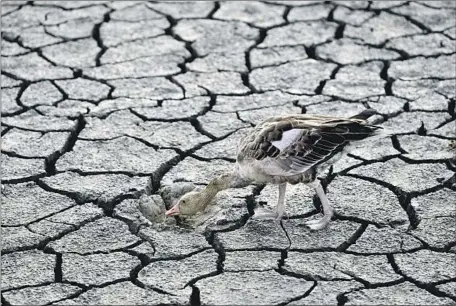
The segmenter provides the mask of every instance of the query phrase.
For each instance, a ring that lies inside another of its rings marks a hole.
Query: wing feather
[[[270,117],[255,127],[253,131],[241,142],[238,154],[238,159],[251,158],[267,163],[266,172],[270,171],[269,175],[292,175],[303,172],[315,165],[323,162],[342,149],[348,141],[362,139],[372,134],[378,127],[367,125],[365,120],[357,118],[338,118],[323,116],[313,116],[298,114]]]

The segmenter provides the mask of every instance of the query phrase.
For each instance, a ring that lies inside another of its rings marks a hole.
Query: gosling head
[[[173,216],[180,215],[189,216],[194,215],[204,210],[207,204],[204,197],[203,197],[201,192],[196,191],[192,191],[187,193],[181,197],[175,205],[164,214],[167,216]]]

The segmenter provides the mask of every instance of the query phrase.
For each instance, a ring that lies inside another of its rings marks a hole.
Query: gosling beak
[[[172,216],[179,215],[180,211],[179,209],[179,205],[177,204],[172,207],[172,208],[165,212],[165,215],[168,216]]]

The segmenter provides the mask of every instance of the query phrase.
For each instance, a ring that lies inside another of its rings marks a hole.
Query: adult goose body
[[[238,146],[236,163],[233,169],[215,178],[205,187],[200,191],[193,191],[182,196],[176,205],[166,212],[167,216],[178,215],[192,215],[204,210],[220,190],[254,184],[274,184],[278,185],[279,194],[275,217],[279,220],[285,215],[286,189],[287,184],[303,183],[315,189],[322,205],[323,215],[321,219],[308,221],[306,225],[315,230],[321,229],[327,226],[333,215],[333,210],[318,179],[317,174],[340,157],[346,145],[353,141],[361,140],[373,135],[380,127],[368,124],[367,119],[377,112],[371,109],[367,109],[355,116],[348,118],[302,114],[294,114],[270,117],[253,128],[240,142]]]

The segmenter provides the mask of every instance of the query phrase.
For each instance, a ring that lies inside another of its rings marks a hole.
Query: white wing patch
[[[282,151],[288,147],[301,137],[303,130],[301,129],[292,129],[287,131],[283,132],[281,140],[273,141],[271,141],[271,144],[277,148],[281,151]]]

